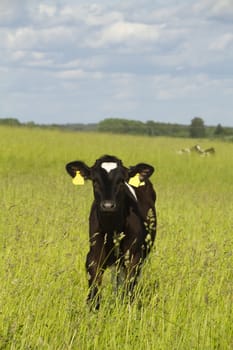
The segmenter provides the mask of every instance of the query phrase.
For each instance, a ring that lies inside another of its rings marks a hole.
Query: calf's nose
[[[116,208],[116,204],[115,201],[111,200],[103,200],[102,202],[101,200],[100,206],[103,211],[112,211]]]

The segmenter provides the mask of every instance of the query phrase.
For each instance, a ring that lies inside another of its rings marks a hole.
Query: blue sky
[[[88,0],[57,0],[51,1],[29,0],[0,0],[0,118],[11,117],[18,118],[21,122],[33,121],[37,123],[94,123],[107,118],[124,118],[145,121],[149,120],[190,124],[191,119],[196,116],[202,117],[207,125],[215,125],[219,124],[233,126],[233,0],[227,0],[123,0],[104,0],[96,2]]]

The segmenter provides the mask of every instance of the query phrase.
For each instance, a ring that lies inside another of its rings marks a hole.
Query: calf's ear
[[[66,170],[68,173],[73,179],[72,181],[74,185],[82,185],[84,184],[84,180],[90,179],[90,168],[84,163],[80,161],[75,161],[68,163],[66,166]]]
[[[137,187],[145,185],[145,180],[146,180],[152,175],[154,171],[154,167],[148,164],[144,163],[140,163],[135,166],[132,166],[130,167],[128,172],[129,176],[129,184],[135,187]]]

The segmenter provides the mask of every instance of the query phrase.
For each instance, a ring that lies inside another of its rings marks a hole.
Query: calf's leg
[[[140,252],[134,254],[132,254],[126,264],[126,292],[130,299],[132,301],[134,297],[134,290],[137,283],[138,278],[140,274],[142,262],[142,256]]]
[[[87,300],[88,304],[95,309],[98,310],[100,306],[100,302],[99,287],[101,286],[103,273],[104,272],[103,261],[102,256],[97,256],[99,255],[94,254],[92,250],[91,249],[87,255],[86,264],[86,269],[88,278],[88,282],[89,290]]]

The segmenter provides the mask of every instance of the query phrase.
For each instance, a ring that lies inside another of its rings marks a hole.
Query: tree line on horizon
[[[17,118],[0,118],[0,125],[15,126],[37,127],[44,128],[57,128],[62,130],[79,131],[94,131],[112,133],[121,134],[142,135],[155,136],[188,137],[194,138],[217,137],[226,137],[233,136],[233,127],[223,127],[220,123],[216,126],[206,126],[203,119],[199,117],[195,117],[191,120],[190,125],[186,125],[175,123],[168,123],[158,122],[150,120],[145,122],[120,118],[107,118],[95,124],[74,123],[62,124],[37,124],[33,122],[21,123]]]

